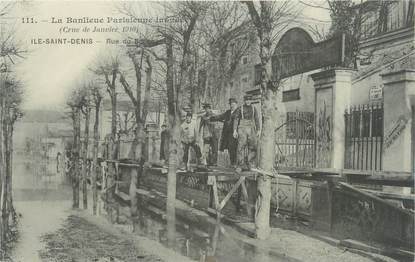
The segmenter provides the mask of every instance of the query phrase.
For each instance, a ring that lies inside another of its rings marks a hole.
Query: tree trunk
[[[137,88],[137,95],[136,100],[137,102],[135,114],[136,118],[136,129],[134,142],[132,146],[132,155],[134,159],[139,161],[142,166],[144,161],[144,153],[143,151],[145,143],[144,139],[145,137],[144,127],[148,112],[149,100],[151,86],[152,68],[148,57],[147,62],[149,66],[146,70],[146,81],[145,85],[143,107],[141,112],[139,108],[141,99],[141,70],[142,60],[140,63],[140,67],[136,66]],[[138,218],[139,206],[142,206],[143,201],[141,196],[137,195],[136,190],[139,186],[140,182],[139,173],[142,175],[143,170],[142,167],[138,168],[131,169],[130,173],[131,177],[129,192],[131,201],[131,214],[133,221],[133,223],[137,223]],[[138,146],[138,152],[136,151]],[[138,73],[138,68],[140,70]],[[150,159],[146,159],[147,161]]]
[[[150,58],[147,59],[147,63],[148,67],[146,69],[146,79],[144,95],[143,107],[142,114],[142,118],[145,123],[148,113],[149,109],[149,105],[151,93],[152,72],[152,67],[151,63]]]
[[[79,180],[80,174],[80,165],[79,161],[80,151],[80,110],[78,107],[74,107],[73,110],[73,122],[74,132],[73,159],[72,176],[73,198],[73,208],[79,208],[79,198],[80,190],[79,186],[80,186]]]
[[[117,129],[117,99],[116,95],[115,86],[111,88],[111,92],[110,96],[111,100],[111,138],[115,144],[116,139]],[[112,150],[111,157],[112,159],[116,159],[116,156],[115,156],[113,151]]]
[[[99,133],[99,124],[100,118],[99,120],[100,112],[100,104],[101,100],[102,99],[98,98],[95,105],[95,110],[94,133],[94,137],[93,156],[92,175],[91,182],[92,186],[93,208],[93,214],[96,215],[97,205],[98,194],[97,189],[97,176],[100,172],[100,167],[98,164],[98,160],[99,138],[100,140]]]
[[[111,126],[110,152],[111,150],[110,156],[109,156],[111,160],[118,160],[117,141],[117,125],[116,127],[117,119],[117,100],[116,96],[115,85],[113,85],[111,89],[111,103],[112,107]],[[116,170],[115,163],[108,163],[108,169],[107,184],[108,190],[106,194],[106,203],[113,203],[114,201],[115,186],[116,178]]]
[[[275,123],[277,108],[276,106],[277,100],[276,96],[279,82],[275,82],[271,81],[272,70],[271,63],[271,45],[273,22],[275,18],[272,13],[272,2],[260,2],[260,6],[261,14],[258,13],[253,2],[246,1],[246,4],[253,23],[256,28],[259,40],[259,55],[261,62],[261,100],[262,122],[262,130],[259,144],[260,158],[259,165],[262,170],[272,172],[275,158],[275,133],[276,123]],[[265,239],[269,237],[270,231],[270,212],[271,190],[271,177],[264,175],[258,177],[257,184],[257,196],[255,224],[256,230],[256,237],[259,239]]]
[[[13,127],[14,123],[12,122],[10,122],[9,141],[9,154],[8,175],[9,177],[8,182],[8,198],[9,216],[11,213],[14,217],[15,211],[13,203],[12,190],[13,166],[13,135],[14,129]]]
[[[3,221],[5,224],[5,238],[7,242],[8,240],[10,218],[10,214],[13,212],[12,197],[12,158],[13,150],[12,146],[13,132],[12,122],[10,114],[10,107],[7,110],[7,121],[5,125],[6,133],[5,131],[6,136],[5,137],[6,148],[5,157],[6,163],[6,168],[5,195],[4,194],[5,202],[5,212]]]
[[[275,157],[275,125],[276,113],[275,102],[277,98],[275,92],[267,88],[265,95],[263,93],[262,102],[263,123],[262,130],[262,134],[259,145],[260,157],[259,165],[262,170],[272,171]],[[256,227],[256,235],[258,239],[266,239],[270,233],[270,212],[271,190],[271,177],[263,175],[265,176],[258,176],[257,185],[258,198],[257,201],[257,215],[255,223]]]
[[[5,99],[3,95],[3,93],[0,97],[1,101],[0,110],[0,204],[1,206],[3,202],[2,199],[4,190],[5,178],[5,165],[4,156],[3,129],[4,121]],[[0,217],[0,247],[2,250],[6,243],[5,244],[4,233],[5,229],[3,226],[3,220],[1,215]],[[4,88],[4,86],[0,86],[0,88]],[[0,92],[3,91],[4,90],[0,90]]]
[[[141,158],[143,154],[142,150],[144,126],[143,121],[146,121],[141,118],[141,92],[142,74],[141,76],[142,60],[139,64],[133,57],[133,61],[135,70],[136,80],[136,90],[135,107],[135,111],[136,129],[134,135],[134,139],[133,143],[131,147],[130,156],[128,156],[132,159],[137,160]],[[137,156],[137,146],[139,149],[139,153]]]
[[[169,158],[167,180],[167,202],[166,211],[168,215],[167,219],[168,229],[173,229],[175,226],[175,210],[176,188],[176,174],[178,163],[178,148],[180,141],[180,129],[178,122],[177,124],[176,107],[175,92],[173,74],[174,67],[173,66],[174,62],[173,53],[173,46],[171,38],[167,38],[166,48],[167,58],[167,67],[166,82],[167,90],[168,108],[168,112],[170,133]],[[168,238],[172,238],[174,236],[174,232],[168,232]]]
[[[198,87],[196,80],[196,77],[198,73],[197,67],[198,63],[198,55],[196,47],[195,50],[195,57],[190,71],[189,69],[189,81],[191,89],[190,98],[190,102],[192,110],[192,112],[196,112],[198,109],[199,85]]]
[[[9,230],[8,223],[8,195],[9,191],[8,188],[9,180],[8,171],[8,167],[10,152],[8,140],[9,138],[9,132],[8,128],[9,124],[9,110],[6,104],[4,109],[3,124],[3,144],[4,148],[3,155],[4,156],[3,169],[4,174],[3,175],[4,180],[2,182],[2,192],[3,192],[1,201],[2,201],[1,205],[2,205],[1,211],[2,221],[2,244],[3,242],[2,248],[4,248],[7,242],[7,234]]]
[[[82,157],[83,162],[82,160],[83,165],[82,166],[82,184],[83,204],[83,209],[87,209],[88,204],[87,191],[87,184],[88,164],[88,154],[89,134],[89,126],[91,107],[87,106],[85,114],[85,120],[84,139]]]

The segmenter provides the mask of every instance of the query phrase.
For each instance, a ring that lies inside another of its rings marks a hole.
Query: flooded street
[[[72,210],[72,189],[68,178],[63,174],[56,172],[56,163],[16,161],[14,187],[14,198],[16,210],[20,214],[19,227],[19,239],[11,255],[12,261],[19,262],[57,261],[61,262],[70,261],[164,261],[158,257],[144,252],[132,240],[122,237],[104,217],[92,217],[92,210]],[[181,261],[181,258],[176,258],[176,261]]]
[[[71,186],[63,174],[56,174],[56,170],[53,163],[49,163],[35,164],[35,162],[20,160],[15,163],[13,187],[14,204],[17,212],[21,214],[19,225],[19,240],[12,256],[15,261],[34,261],[32,262],[42,261],[39,256],[37,251],[44,247],[39,239],[44,234],[58,229],[68,214],[67,211],[71,206]]]
[[[20,237],[12,254],[12,261],[20,262],[114,261],[209,261],[240,262],[259,261],[263,262],[274,261],[374,261],[373,257],[364,257],[290,230],[273,229],[273,235],[268,241],[259,241],[242,234],[232,227],[219,222],[205,213],[192,208],[178,201],[176,207],[187,212],[192,219],[197,219],[198,223],[186,221],[176,213],[175,226],[166,222],[170,217],[162,210],[147,202],[138,220],[133,223],[130,218],[130,208],[121,201],[108,214],[103,211],[101,200],[98,204],[98,216],[92,216],[92,196],[88,196],[89,210],[72,210],[72,189],[67,177],[57,172],[54,163],[43,163],[16,161],[14,175],[14,199],[17,212],[21,214],[19,226]],[[387,259],[377,261],[393,261]],[[301,248],[307,245],[307,249]]]

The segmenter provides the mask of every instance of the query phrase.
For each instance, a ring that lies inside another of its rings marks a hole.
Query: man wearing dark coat
[[[236,165],[237,155],[237,145],[238,141],[235,137],[236,130],[234,130],[234,125],[235,115],[234,113],[237,108],[237,102],[235,98],[230,98],[229,101],[230,109],[220,115],[210,117],[210,121],[219,121],[223,122],[223,126],[220,145],[219,150],[223,152],[226,148],[229,154],[231,165],[234,166]]]

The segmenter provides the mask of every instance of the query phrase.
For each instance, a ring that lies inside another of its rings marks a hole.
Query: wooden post
[[[241,184],[242,191],[243,197],[244,195],[246,209],[248,217],[252,218],[252,214],[249,201],[248,192],[245,184],[246,180]]]
[[[329,232],[332,232],[333,220],[333,190],[334,186],[332,181],[327,181],[327,185],[328,201],[328,205],[329,227]]]
[[[298,179],[292,179],[292,190],[293,196],[292,211],[292,215],[295,216],[296,216],[297,212],[297,201],[298,201],[297,197],[298,183]]]

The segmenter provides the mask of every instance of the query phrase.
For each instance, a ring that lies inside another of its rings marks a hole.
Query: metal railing
[[[314,167],[315,157],[314,119],[314,113],[310,112],[301,112],[298,111],[294,112],[287,112],[287,117],[286,122],[277,128],[276,133],[276,163],[277,167]]]
[[[383,126],[383,104],[379,103],[380,104],[359,105],[349,108],[345,113],[345,168],[348,169],[371,170],[382,170]]]

